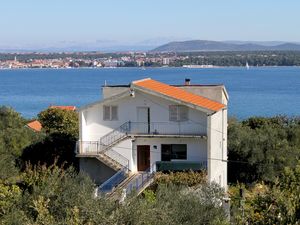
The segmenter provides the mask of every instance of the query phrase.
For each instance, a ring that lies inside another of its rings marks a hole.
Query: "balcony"
[[[205,125],[199,123],[185,122],[148,122],[150,123],[144,122],[130,122],[129,120],[128,125],[128,129],[127,133],[131,135],[153,136],[206,136],[207,132],[207,129]]]
[[[135,136],[136,137],[194,137],[206,137],[207,129],[204,125],[199,123],[183,122],[134,122],[128,121],[116,129],[115,129],[103,136],[99,137],[99,141],[78,141],[76,148],[76,153],[80,155],[85,154],[93,155],[97,155],[105,152],[123,140],[129,137]]]

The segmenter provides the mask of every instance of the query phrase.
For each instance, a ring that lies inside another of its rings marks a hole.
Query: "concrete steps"
[[[123,166],[119,163],[103,153],[101,153],[97,155],[96,158],[103,163],[116,171],[120,170]]]

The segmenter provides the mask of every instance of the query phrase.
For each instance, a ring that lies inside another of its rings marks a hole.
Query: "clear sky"
[[[106,42],[115,41],[123,43],[134,42],[156,39],[195,39],[218,40],[248,40],[271,41],[275,40],[300,42],[300,0],[168,0],[109,0],[105,1],[99,0],[1,0],[0,9],[0,46],[7,45],[21,45],[25,44],[40,45],[59,42],[86,42],[91,41]]]

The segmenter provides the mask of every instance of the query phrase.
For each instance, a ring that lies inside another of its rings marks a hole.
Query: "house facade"
[[[142,80],[134,81],[128,85],[103,86],[103,99],[94,103],[79,108],[80,128],[80,136],[77,146],[77,155],[80,161],[80,169],[90,175],[98,185],[111,182],[113,186],[122,183],[139,182],[144,183],[144,173],[149,172],[175,170],[199,170],[203,169],[207,170],[209,181],[218,183],[222,187],[227,188],[227,110],[228,96],[224,85],[191,85],[188,79],[184,85],[168,85],[148,78]],[[117,176],[121,173],[123,177]],[[131,177],[135,176],[136,181]]]

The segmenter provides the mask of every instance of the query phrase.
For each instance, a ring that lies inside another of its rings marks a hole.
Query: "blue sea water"
[[[74,105],[78,107],[101,99],[101,87],[105,81],[110,85],[117,84],[127,84],[131,81],[148,77],[170,84],[182,84],[185,78],[190,78],[193,84],[225,84],[227,90],[229,94],[229,115],[237,117],[241,119],[253,116],[271,116],[281,114],[292,116],[300,115],[300,67],[260,67],[247,70],[244,68],[222,68],[200,69],[176,68],[147,68],[145,71],[138,68],[116,68],[112,69],[108,68],[92,69],[37,69],[15,70],[0,70],[0,105],[5,105],[10,106],[27,118],[35,117],[40,111],[46,108],[50,105]]]

